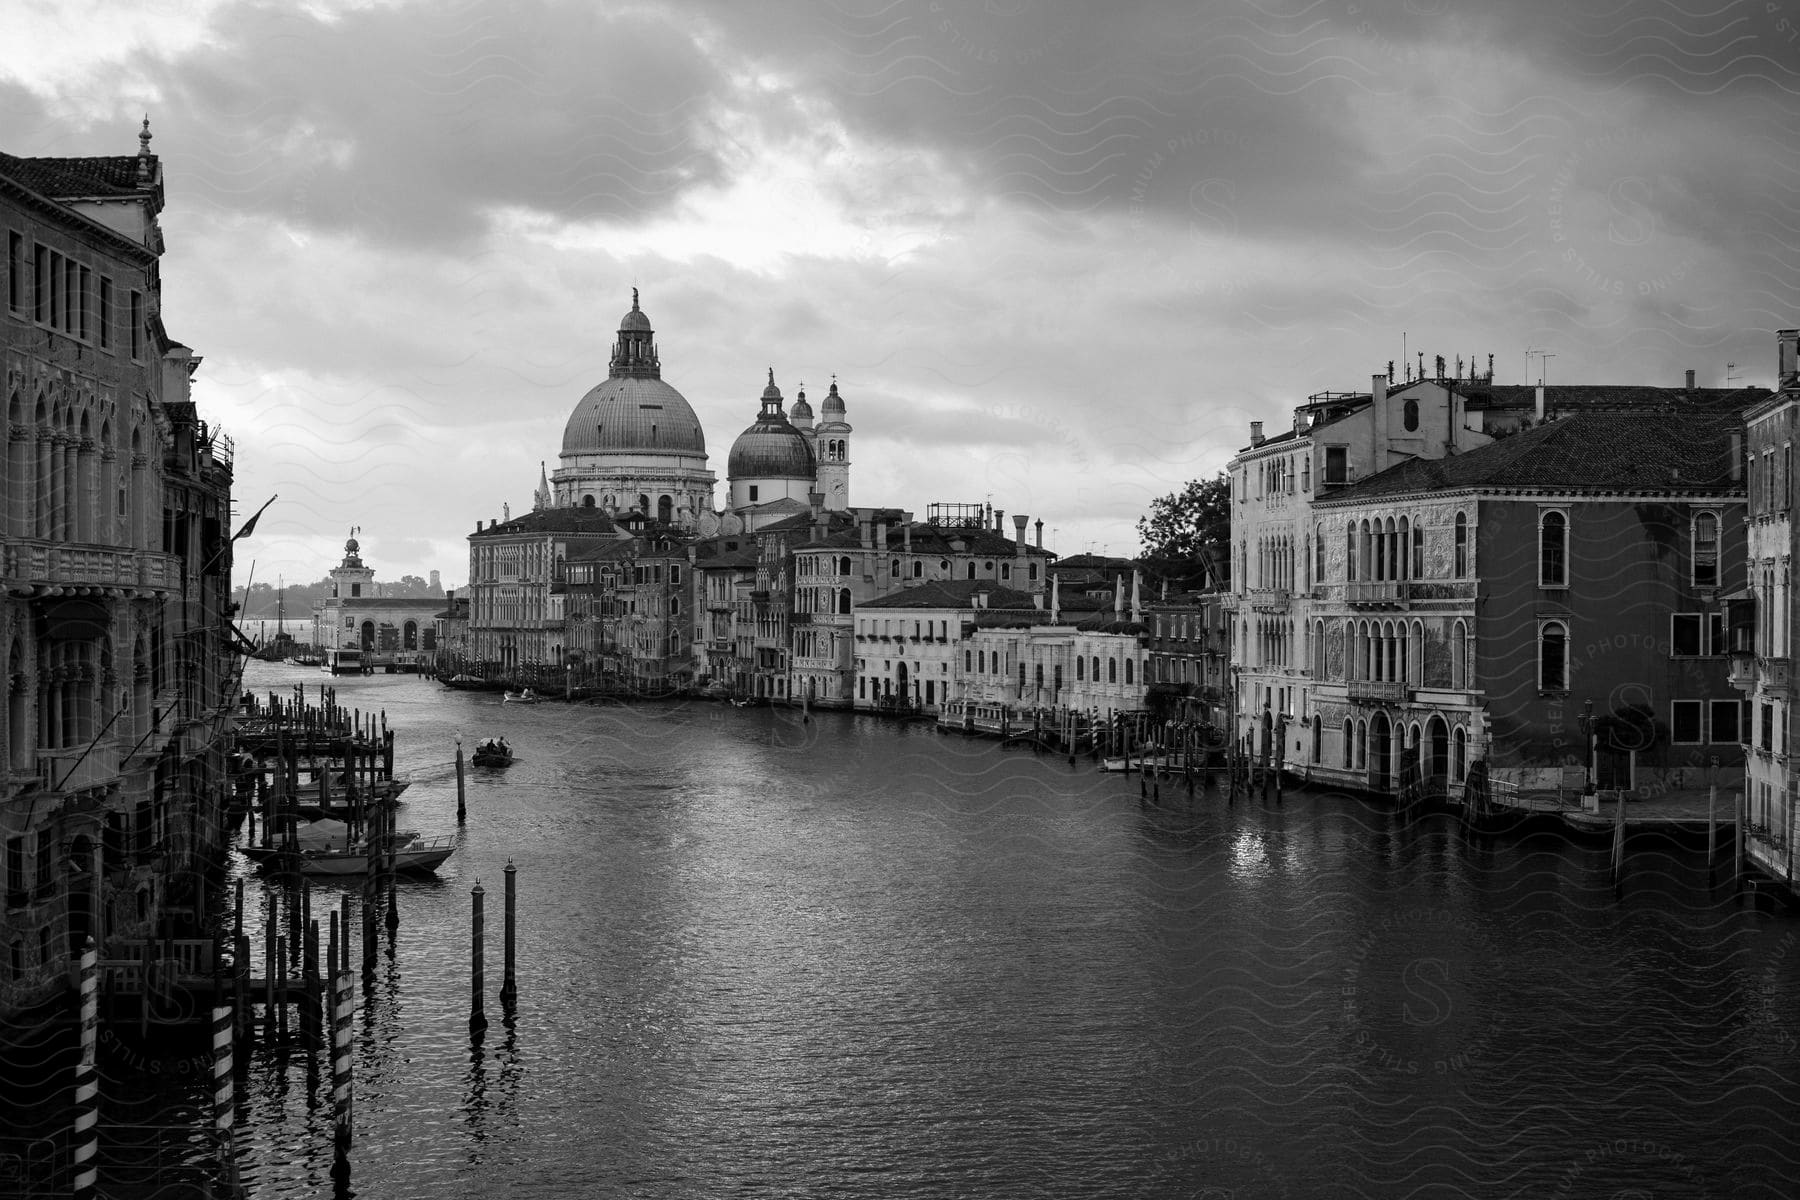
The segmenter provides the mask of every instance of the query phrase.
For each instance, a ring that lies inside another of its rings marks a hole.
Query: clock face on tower
[[[841,499],[845,493],[845,483],[841,480],[834,480],[830,486],[830,494],[835,498]]]

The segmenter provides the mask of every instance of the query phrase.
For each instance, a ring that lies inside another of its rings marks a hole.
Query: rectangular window
[[[1674,700],[1671,707],[1671,741],[1675,744],[1700,744],[1703,740],[1702,720],[1703,702],[1696,700]]]
[[[91,270],[84,266],[79,269],[79,283],[76,322],[72,332],[84,340],[90,339],[92,334],[92,301],[93,283]]]
[[[1344,446],[1328,446],[1325,450],[1323,481],[1327,486],[1346,483],[1348,473],[1347,452],[1348,448]]]
[[[1311,492],[1311,454],[1302,457],[1301,474],[1302,492]]]
[[[679,565],[671,564],[669,569],[670,573],[669,583],[673,586],[681,584],[681,569]]]
[[[55,842],[52,832],[47,829],[39,829],[37,833],[36,859],[34,880],[36,895],[43,896],[51,894],[54,890],[55,880],[53,859]]]
[[[98,301],[98,340],[101,348],[110,350],[112,345],[112,327],[114,319],[112,279],[102,276],[99,282]]]
[[[1705,620],[1703,614],[1691,613],[1671,614],[1671,657],[1696,657],[1704,654],[1703,636],[1705,632]]]
[[[1760,706],[1758,729],[1758,747],[1764,751],[1771,751],[1773,744],[1773,708],[1771,704],[1765,703]]]
[[[1782,460],[1782,493],[1780,499],[1781,509],[1786,510],[1791,507],[1793,490],[1792,457],[1792,451],[1791,444],[1784,444]]]
[[[143,356],[143,339],[144,331],[142,293],[133,290],[129,296],[128,319],[130,323],[129,336],[130,357],[134,360],[141,360]]]
[[[27,290],[28,258],[26,252],[24,235],[16,231],[9,231],[7,264],[8,280],[8,306],[10,311],[21,312],[27,307]]]
[[[18,836],[6,839],[5,872],[6,903],[8,907],[22,906],[26,899],[24,837]]]
[[[1740,718],[1741,714],[1740,701],[1734,700],[1715,700],[1710,702],[1710,741],[1716,743],[1739,743],[1741,739]]]
[[[51,313],[51,253],[47,247],[40,245],[35,248],[33,291],[34,318],[37,322],[48,324]]]
[[[758,485],[748,485],[748,500],[751,502],[758,502],[759,489]]]
[[[1711,613],[1706,616],[1708,637],[1705,653],[1712,656],[1720,656],[1729,653],[1723,613]]]

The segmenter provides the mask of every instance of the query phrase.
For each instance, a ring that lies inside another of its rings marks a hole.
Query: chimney
[[[1016,545],[1015,552],[1016,556],[1023,556],[1027,548],[1027,540],[1026,533],[1029,522],[1029,515],[1016,515],[1013,519],[1016,530]]]
[[[1692,368],[1685,371],[1685,390],[1691,392],[1695,390],[1696,382],[1696,372]]]
[[[858,520],[859,537],[862,548],[866,550],[871,548],[871,533],[870,522],[865,516]]]
[[[1786,329],[1778,331],[1778,365],[1777,384],[1778,388],[1786,388],[1800,384],[1800,329]]]
[[[1544,385],[1540,382],[1536,387],[1535,396],[1535,419],[1541,423],[1546,419],[1546,397]]]
[[[1135,623],[1141,623],[1142,613],[1140,595],[1140,583],[1141,579],[1139,571],[1134,567],[1131,600],[1131,620]]]
[[[1051,579],[1051,624],[1059,623],[1060,603],[1060,575],[1053,575]]]
[[[1386,378],[1382,375],[1372,375],[1371,380],[1372,417],[1374,426],[1374,452],[1373,469],[1377,471],[1385,469],[1389,464],[1389,442],[1388,411],[1386,403],[1388,391]]]
[[[1115,619],[1120,619],[1123,615],[1124,591],[1122,575],[1115,575],[1114,602],[1114,611]]]
[[[1265,440],[1262,421],[1258,420],[1250,422],[1250,443],[1252,447],[1260,446]]]
[[[455,602],[455,589],[446,589],[445,593],[447,609],[453,611]]]
[[[1044,523],[1042,519],[1038,519],[1034,522],[1035,532],[1035,545],[1037,549],[1043,550],[1043,527]]]
[[[996,508],[994,511],[994,531],[1003,536],[1005,527],[1004,522],[1004,511]]]
[[[910,523],[903,526],[902,530],[903,536],[903,549],[906,554],[912,554],[911,524]]]

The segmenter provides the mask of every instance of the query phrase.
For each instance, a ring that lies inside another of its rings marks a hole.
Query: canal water
[[[704,704],[515,706],[408,675],[335,680],[341,704],[386,714],[411,777],[401,824],[428,833],[455,831],[454,739],[506,734],[520,760],[506,772],[471,771],[461,846],[435,879],[401,884],[399,932],[356,1016],[356,1133],[349,1190],[362,1197],[1073,1196],[1792,1196],[1800,1183],[1800,917],[1748,907],[1709,883],[1701,855],[1651,837],[1634,840],[1621,893],[1614,894],[1605,843],[1468,835],[1446,818],[1404,827],[1384,805],[1303,788],[1254,804],[1162,785],[1161,803],[1144,803],[1137,780],[936,730],[869,718]],[[250,1066],[239,1135],[243,1178],[258,1197],[331,1193],[328,1080],[311,1088],[303,1061],[259,1054]],[[468,1032],[470,888],[487,889],[489,1032],[475,1045]],[[517,1019],[501,1021],[499,932],[504,866],[519,871]],[[251,662],[247,691],[331,682],[319,671]]]

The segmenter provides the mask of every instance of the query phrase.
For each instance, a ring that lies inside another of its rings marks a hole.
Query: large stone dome
[[[590,390],[575,407],[564,430],[562,455],[616,452],[706,454],[704,435],[696,415],[681,393],[659,378],[613,376]]]
[[[660,362],[650,321],[639,307],[637,291],[634,287],[632,308],[621,320],[607,379],[585,394],[566,423],[561,456],[606,453],[706,455],[704,436],[696,414],[681,393],[660,379]]]

